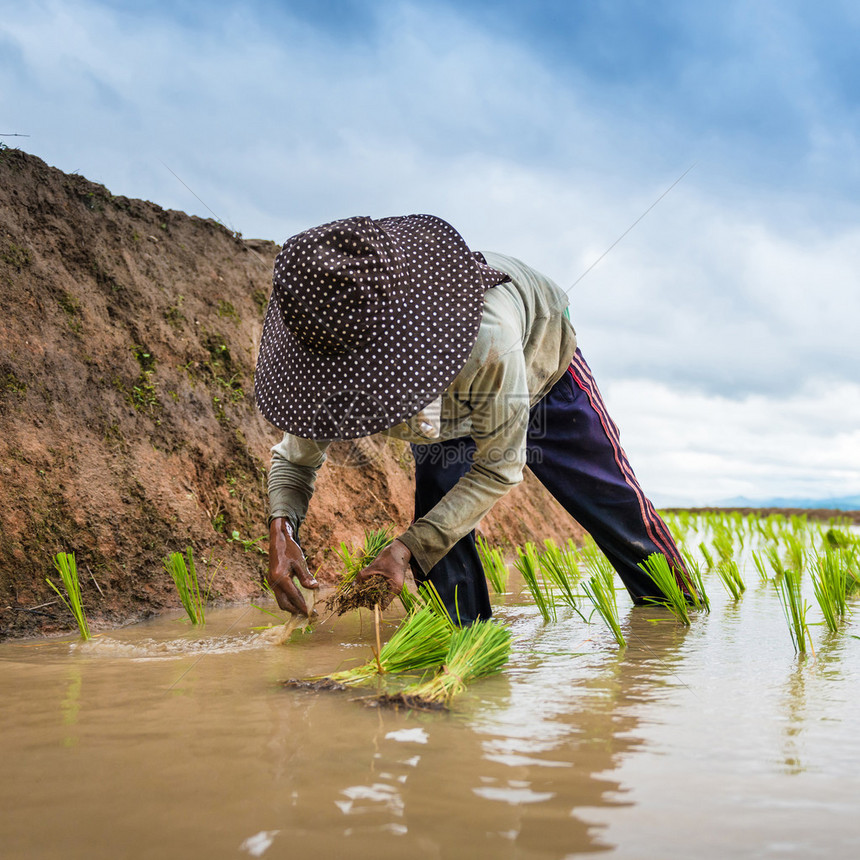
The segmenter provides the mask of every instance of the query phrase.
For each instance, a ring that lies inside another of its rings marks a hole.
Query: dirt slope
[[[21,151],[2,150],[0,158],[0,638],[67,630],[68,618],[45,582],[54,552],[75,551],[83,575],[84,601],[96,628],[125,623],[178,604],[160,560],[167,552],[193,545],[198,558],[222,564],[214,584],[217,598],[235,602],[256,594],[266,556],[228,539],[235,530],[246,541],[266,532],[265,486],[268,450],[280,434],[260,417],[253,404],[253,368],[277,245],[266,241],[245,241],[217,223],[113,194],[77,175],[68,175]],[[402,530],[412,517],[411,465],[406,450],[378,440],[363,440],[357,447],[345,442],[339,461],[361,453],[362,467],[324,467],[303,536],[311,564],[332,576],[336,568],[327,550],[341,540],[358,540],[364,528],[393,523]],[[564,540],[579,530],[530,475],[485,521],[483,531],[493,539],[515,541],[553,536]]]

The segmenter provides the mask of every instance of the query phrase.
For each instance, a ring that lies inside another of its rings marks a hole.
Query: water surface
[[[373,635],[370,618],[343,617],[279,647],[261,645],[250,628],[268,619],[250,607],[211,611],[201,632],[174,616],[103,635],[89,645],[44,640],[0,644],[0,762],[0,841],[2,857],[120,858],[134,857],[564,858],[600,853],[619,858],[860,857],[860,824],[856,811],[860,774],[860,645],[857,624],[837,638],[816,630],[816,658],[796,659],[773,588],[748,579],[751,585],[739,606],[731,605],[715,579],[710,581],[714,610],[684,631],[663,609],[624,609],[624,627],[630,646],[621,652],[598,620],[587,626],[574,615],[547,626],[524,600],[510,595],[497,614],[514,631],[514,657],[503,675],[474,684],[449,714],[404,713],[368,708],[359,699],[365,692],[336,693],[282,688],[283,680],[325,672],[367,659]]]

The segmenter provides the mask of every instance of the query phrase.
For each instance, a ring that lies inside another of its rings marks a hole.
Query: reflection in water
[[[63,717],[63,725],[69,727],[70,733],[64,737],[63,742],[66,747],[71,747],[77,744],[78,740],[77,736],[71,732],[71,727],[76,726],[80,707],[80,700],[82,684],[82,677],[79,666],[71,666],[69,670],[69,681],[65,697],[61,703],[61,710]]]
[[[244,851],[254,857],[260,857],[273,845],[275,837],[281,832],[278,829],[271,831],[262,831],[244,840],[239,847],[241,851]]]
[[[384,834],[400,836],[404,856],[432,849],[432,856],[456,856],[469,845],[480,845],[482,857],[557,857],[606,850],[596,830],[579,815],[579,810],[623,803],[623,787],[610,776],[619,758],[638,747],[636,710],[665,684],[678,685],[677,653],[685,634],[674,624],[657,636],[647,618],[633,612],[627,624],[631,645],[622,655],[607,647],[601,630],[567,622],[545,627],[529,611],[515,610],[506,614],[519,645],[516,658],[504,676],[484,681],[462,699],[452,715],[356,711],[352,719],[366,730],[377,719],[372,744],[348,744],[368,749],[363,769],[342,763],[337,772],[324,773],[325,792],[314,782],[299,790],[292,778],[294,815],[283,825],[292,831],[318,813],[319,805],[328,803],[345,816],[338,835],[350,837],[355,851]],[[315,724],[337,705],[336,696],[288,690],[285,707],[317,710]],[[592,639],[582,642],[583,631]]]
[[[836,634],[827,633],[814,655],[796,655],[793,669],[786,679],[782,704],[784,726],[784,764],[786,774],[800,774],[806,770],[801,757],[801,742],[804,731],[808,729],[809,720],[821,719],[817,714],[823,704],[821,697],[833,695],[834,683],[843,679],[843,661],[844,638]]]
[[[798,774],[804,772],[798,741],[804,727],[806,707],[806,660],[800,659],[787,680],[785,688],[785,697],[784,760],[785,772],[792,774]]]

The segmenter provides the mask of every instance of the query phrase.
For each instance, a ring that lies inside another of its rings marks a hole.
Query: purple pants
[[[620,444],[619,433],[606,408],[586,362],[578,349],[566,373],[531,411],[528,438],[528,464],[534,474],[595,541],[615,568],[635,603],[642,603],[646,597],[659,597],[661,593],[637,564],[653,553],[662,553],[678,569],[683,569],[683,562],[668,529],[642,490]],[[472,532],[461,540],[426,575],[413,567],[417,578],[433,582],[453,616],[465,624],[492,614],[486,581]],[[469,437],[413,447],[416,464],[415,519],[427,513],[469,469],[474,452],[474,441]]]

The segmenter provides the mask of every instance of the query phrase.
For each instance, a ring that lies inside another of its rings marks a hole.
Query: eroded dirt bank
[[[253,369],[277,244],[243,239],[217,223],[120,196],[80,176],[66,174],[21,151],[0,151],[0,638],[68,630],[70,621],[45,582],[54,552],[75,551],[82,574],[85,604],[96,628],[125,623],[178,604],[160,560],[167,552],[193,545],[198,558],[222,564],[213,588],[219,600],[243,600],[256,593],[266,557],[229,539],[235,530],[246,541],[266,531],[265,484],[270,447],[281,435],[257,414],[253,401]],[[358,540],[364,527],[407,526],[412,514],[412,475],[407,450],[367,439],[358,448],[345,442],[337,459],[363,462],[360,467],[324,467],[303,537],[311,565],[330,575],[337,569],[327,550],[342,540]],[[483,532],[498,541],[570,537],[580,531],[530,474],[525,483],[504,500],[484,523]]]

